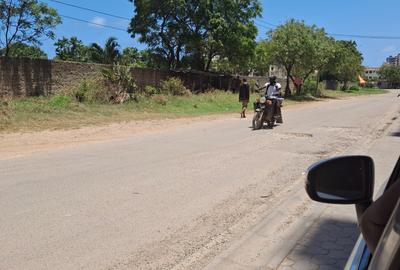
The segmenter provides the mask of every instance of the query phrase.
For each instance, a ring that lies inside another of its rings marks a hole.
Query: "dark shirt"
[[[239,101],[245,100],[249,100],[250,94],[249,84],[248,83],[244,83],[240,86],[239,95]]]

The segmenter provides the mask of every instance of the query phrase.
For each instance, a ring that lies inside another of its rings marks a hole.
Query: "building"
[[[400,66],[400,54],[396,55],[398,56],[390,56],[386,59],[386,63],[388,63],[388,64],[396,66]]]
[[[379,73],[379,69],[381,68],[371,67],[365,67],[364,72],[364,76],[363,78],[369,81],[375,81],[379,80],[380,76]]]
[[[276,76],[278,78],[282,79],[286,78],[286,72],[284,68],[280,66],[274,65],[270,65],[269,68],[268,76]]]

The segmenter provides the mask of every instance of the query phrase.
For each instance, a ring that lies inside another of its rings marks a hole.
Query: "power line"
[[[258,18],[256,19],[263,23],[270,26],[274,27],[278,27],[278,25],[271,23],[261,18]]]
[[[367,35],[353,34],[331,33],[326,33],[330,36],[341,37],[354,38],[365,39],[388,40],[400,40],[400,36],[383,36]],[[112,17],[129,21],[132,19],[125,17],[97,10],[76,5],[57,0],[46,0],[48,1],[68,6],[87,11]],[[124,29],[112,26],[100,24],[73,17],[63,15],[63,17],[74,20],[108,28],[116,30],[120,30],[126,32],[126,29]],[[269,22],[261,18],[257,18],[256,21],[257,21],[256,26],[264,28],[268,30],[278,27],[278,25]]]
[[[400,36],[384,36],[368,35],[352,34],[332,33],[328,33],[326,34],[330,36],[341,37],[353,38],[366,39],[386,40],[400,40]],[[267,25],[272,26],[273,27],[268,27],[271,29],[278,27],[278,25],[271,23],[262,19],[257,19],[259,22]],[[265,26],[262,27],[266,28]]]
[[[121,16],[114,14],[109,13],[84,7],[72,4],[67,3],[62,1],[56,0],[48,0],[46,1],[52,2],[79,9],[92,12],[95,13],[112,17],[129,21],[131,21],[131,19],[126,17]]]
[[[378,36],[360,35],[348,34],[344,34],[326,33],[331,36],[344,37],[356,38],[365,39],[372,39],[389,40],[400,40],[400,36]]]
[[[111,29],[120,31],[127,32],[127,29],[125,29],[108,25],[97,23],[86,20],[73,17],[65,15],[61,15],[61,14],[58,16],[72,20],[74,20],[80,22],[88,23],[89,24],[98,26]]]

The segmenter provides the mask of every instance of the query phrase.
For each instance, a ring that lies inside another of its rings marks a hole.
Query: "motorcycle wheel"
[[[274,125],[275,125],[275,121],[268,121],[267,124],[268,128],[273,129]]]
[[[262,125],[263,125],[262,121],[261,117],[262,119],[262,113],[258,112],[256,113],[255,113],[253,117],[252,124],[253,130],[256,130],[261,129]]]

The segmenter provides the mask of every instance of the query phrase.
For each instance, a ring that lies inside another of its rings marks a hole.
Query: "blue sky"
[[[400,0],[386,0],[382,1],[370,0],[291,0],[287,1],[277,0],[262,0],[263,10],[263,18],[255,20],[259,30],[259,39],[264,38],[270,24],[276,25],[282,23],[291,18],[304,20],[308,24],[314,24],[325,29],[328,33],[337,34],[350,34],[376,36],[393,36],[400,37]],[[133,46],[140,49],[145,48],[124,31],[110,29],[75,21],[67,18],[63,18],[63,24],[58,26],[56,32],[58,38],[76,36],[87,44],[94,42],[103,44],[106,39],[111,36],[117,37],[122,47]],[[364,57],[364,65],[371,66],[380,66],[385,60],[387,56],[400,53],[400,39],[386,40],[352,38],[356,41]],[[134,11],[133,4],[127,0],[115,0],[111,1],[99,0],[59,0],[64,2],[114,14],[122,17],[131,18]],[[42,0],[57,9],[60,14],[119,28],[126,29],[130,21],[111,17],[73,8],[47,0]],[[42,47],[50,57],[54,56],[53,40],[45,40]],[[339,39],[349,39],[341,37]]]

